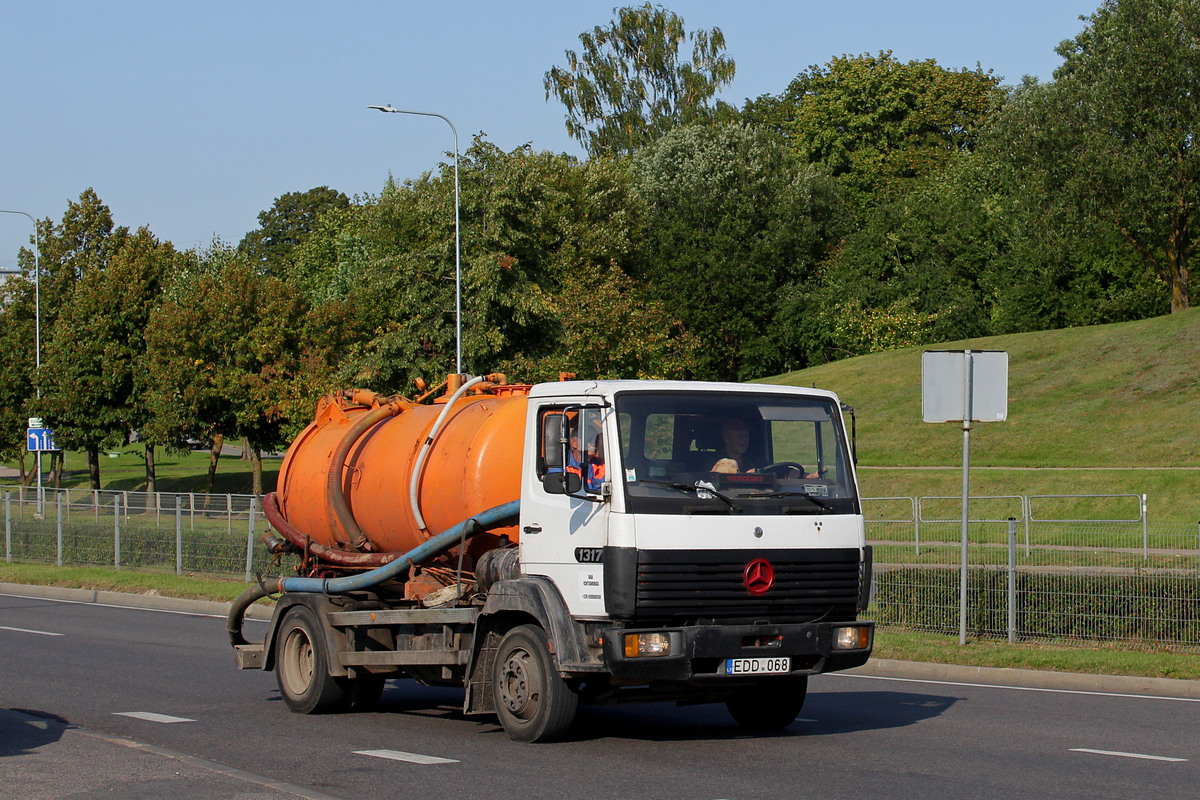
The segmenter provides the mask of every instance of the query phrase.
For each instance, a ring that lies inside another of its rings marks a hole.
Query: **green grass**
[[[241,581],[204,576],[149,573],[101,567],[59,567],[51,565],[23,563],[0,563],[0,582],[146,594],[155,594],[170,597],[228,602],[234,600],[245,590],[247,585]]]
[[[878,658],[985,667],[1028,669],[1090,674],[1172,678],[1190,680],[1200,679],[1200,654],[1171,652],[1165,649],[1151,651],[1131,648],[1128,644],[1073,646],[1039,643],[1009,644],[1003,641],[984,639],[968,640],[967,645],[959,645],[958,637],[886,630],[877,631],[873,656]]]
[[[1009,352],[1008,421],[976,424],[971,433],[972,495],[1080,494],[1148,494],[1150,521],[1195,524],[1200,518],[1200,376],[1196,355],[1200,350],[1200,308],[1182,313],[1127,323],[992,337],[862,356],[772,378],[763,382],[831,389],[855,409],[861,486],[865,496],[932,496],[961,494],[962,430],[957,423],[929,424],[921,422],[921,354],[923,349],[997,349]]]
[[[204,492],[209,462],[208,450],[171,452],[158,448],[156,452],[156,478],[158,491],[170,493]],[[144,491],[146,487],[144,455],[144,447],[136,444],[101,452],[100,469],[102,488],[108,490]],[[250,494],[252,486],[251,463],[235,455],[223,455],[218,464],[213,490],[216,494]],[[85,453],[67,450],[64,472],[61,484],[63,488],[89,487]],[[268,492],[274,488],[281,458],[263,457],[263,485]],[[35,457],[31,454],[26,457],[26,471],[35,470]],[[49,469],[49,456],[43,456],[43,469]],[[17,461],[5,461],[4,466],[17,468]]]

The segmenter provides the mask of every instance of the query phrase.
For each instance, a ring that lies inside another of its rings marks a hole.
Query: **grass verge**
[[[933,634],[892,631],[884,629],[877,633],[874,655],[879,658],[972,666],[1029,669],[1094,674],[1173,678],[1191,680],[1200,679],[1200,654],[1128,649],[1114,645],[1085,646],[1050,643],[1020,643],[1013,645],[1001,641],[978,639],[959,647],[957,638]],[[57,567],[50,564],[0,564],[0,582],[80,588],[228,602],[234,600],[246,587],[240,580],[209,577],[135,572],[101,567]]]
[[[1174,652],[1167,650],[1137,650],[1119,645],[1103,644],[1090,645],[1037,642],[1010,644],[1005,641],[982,639],[968,640],[966,645],[959,645],[957,636],[884,630],[877,631],[873,655],[878,658],[984,667],[1027,669],[1089,674],[1168,678],[1191,680],[1200,679],[1200,654]]]
[[[122,592],[145,595],[152,594],[170,597],[231,602],[246,589],[246,584],[239,580],[202,576],[136,572],[102,567],[58,567],[53,565],[20,563],[0,564],[0,582]]]

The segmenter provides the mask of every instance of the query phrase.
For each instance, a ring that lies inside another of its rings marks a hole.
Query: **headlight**
[[[665,632],[653,632],[651,633],[638,633],[626,634],[624,638],[624,655],[629,658],[665,656],[671,654],[671,646],[670,635]]]
[[[866,649],[871,646],[871,628],[863,626],[848,626],[834,629],[833,634],[833,649],[838,650],[857,650]]]

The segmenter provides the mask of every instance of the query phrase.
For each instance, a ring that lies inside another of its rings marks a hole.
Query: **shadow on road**
[[[698,741],[732,739],[753,736],[761,738],[764,734],[747,732],[735,723],[722,704],[679,706],[669,703],[651,703],[614,706],[581,706],[578,718],[569,740],[584,741],[609,738],[657,741]],[[955,696],[888,691],[824,691],[811,693],[797,721],[772,737],[828,736],[855,732],[906,727],[940,715],[961,698]],[[420,686],[412,681],[390,682],[375,712],[445,719],[460,724],[499,728],[491,715],[466,717],[462,713],[463,690]]]
[[[70,725],[67,721],[54,715],[39,711],[23,709],[0,710],[0,757],[25,754],[43,746],[57,742],[61,738],[63,731]]]

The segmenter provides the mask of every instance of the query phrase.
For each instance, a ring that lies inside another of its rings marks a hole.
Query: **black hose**
[[[262,584],[257,584],[246,589],[232,604],[227,619],[227,632],[230,643],[235,647],[248,644],[242,634],[242,626],[245,614],[249,607],[259,599],[269,596],[275,592],[266,588]]]

